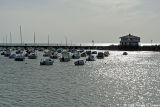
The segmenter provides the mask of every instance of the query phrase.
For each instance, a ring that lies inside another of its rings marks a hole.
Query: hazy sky
[[[22,25],[23,41],[33,43],[33,32],[36,32],[36,42],[47,42],[48,33],[50,36],[50,42],[63,43],[65,42],[65,37],[67,37],[69,42],[72,40],[73,43],[77,43],[90,42],[93,40],[96,42],[119,42],[119,37],[131,33],[141,37],[141,42],[149,42],[153,39],[153,42],[160,42],[160,13],[159,15],[160,8],[159,3],[160,5],[160,0],[0,0],[0,42],[3,42],[3,37],[7,36],[9,40],[9,32],[12,32],[12,36],[13,42],[20,42],[19,29],[20,24]]]

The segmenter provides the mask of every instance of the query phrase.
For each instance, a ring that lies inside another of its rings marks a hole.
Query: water
[[[121,51],[111,51],[110,56],[103,59],[92,62],[88,62],[83,66],[74,66],[74,59],[66,63],[59,62],[59,60],[53,60],[56,62],[51,66],[40,66],[39,63],[42,57],[42,53],[38,53],[39,56],[38,59],[27,59],[23,62],[16,62],[12,59],[9,59],[3,56],[0,56],[0,107],[134,107],[146,105],[150,107],[155,106],[160,107],[160,52],[128,52],[128,56],[123,56]]]

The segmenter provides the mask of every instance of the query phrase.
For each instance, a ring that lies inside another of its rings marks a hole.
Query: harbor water
[[[160,107],[160,52],[137,51],[129,52],[127,56],[122,55],[123,51],[110,51],[110,56],[103,59],[96,59],[96,61],[90,62],[86,62],[84,66],[75,66],[74,63],[75,60],[73,59],[69,62],[61,62],[57,59],[55,59],[53,65],[49,66],[40,66],[40,61],[42,58],[42,52],[38,52],[38,59],[25,59],[25,61],[17,62],[12,59],[0,55],[0,107],[133,107],[146,106],[151,107],[153,106]]]

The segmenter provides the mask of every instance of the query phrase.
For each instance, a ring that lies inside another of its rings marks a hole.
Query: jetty
[[[86,49],[97,50],[106,50],[121,51],[160,51],[160,45],[148,45],[144,46],[146,45],[142,46],[125,46],[117,45],[101,46],[91,46],[87,45],[89,46],[85,45],[86,46],[80,45],[79,46],[77,45],[72,46],[70,45],[65,46],[67,45],[48,45],[50,46],[46,45],[37,45],[39,44],[35,45],[31,45],[27,44],[21,45],[15,45],[11,44],[13,45],[0,45],[0,47],[7,48],[12,48],[10,47],[19,48],[17,47],[28,48],[32,47],[35,48],[45,48],[45,49],[49,48],[53,48],[58,49],[58,48],[69,49],[84,49],[88,50]]]
[[[160,51],[160,45],[152,45],[152,43],[149,45],[142,45],[141,47],[140,42],[140,40],[141,38],[137,36],[130,34],[123,36],[120,37],[120,39],[121,39],[119,44],[117,45],[114,44],[110,45],[105,45],[107,46],[103,45],[104,46],[96,45],[95,46],[94,41],[93,39],[91,44],[90,42],[88,45],[81,43],[83,44],[67,44],[67,37],[66,40],[66,44],[50,44],[49,42],[50,38],[49,40],[49,34],[48,37],[48,44],[36,43],[35,42],[35,31],[34,34],[34,43],[22,43],[22,39],[21,26],[20,27],[20,31],[21,43],[11,43],[7,44],[7,41],[5,45],[5,43],[0,43],[0,47],[7,48],[12,48],[10,47],[19,48],[17,47],[26,48],[24,49],[32,47],[33,48],[45,48],[45,49],[49,48],[53,48],[58,49],[58,48],[69,49],[83,49],[88,50],[86,49],[95,50],[105,50],[122,51]]]

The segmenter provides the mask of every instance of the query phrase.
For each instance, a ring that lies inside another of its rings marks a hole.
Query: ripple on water
[[[130,53],[126,56],[121,55],[124,52],[116,51],[111,51],[110,56],[103,59],[98,59],[92,62],[88,62],[83,66],[74,66],[74,59],[67,63],[61,63],[57,58],[52,66],[40,66],[39,63],[42,57],[42,53],[38,53],[39,55],[38,59],[34,60],[27,59],[23,62],[15,62],[14,60],[6,58],[7,57],[0,56],[0,106],[7,107],[46,107],[96,107],[119,106],[123,106],[126,104],[137,104],[141,105],[145,104],[160,105],[160,69],[160,54],[157,52],[127,52]]]

